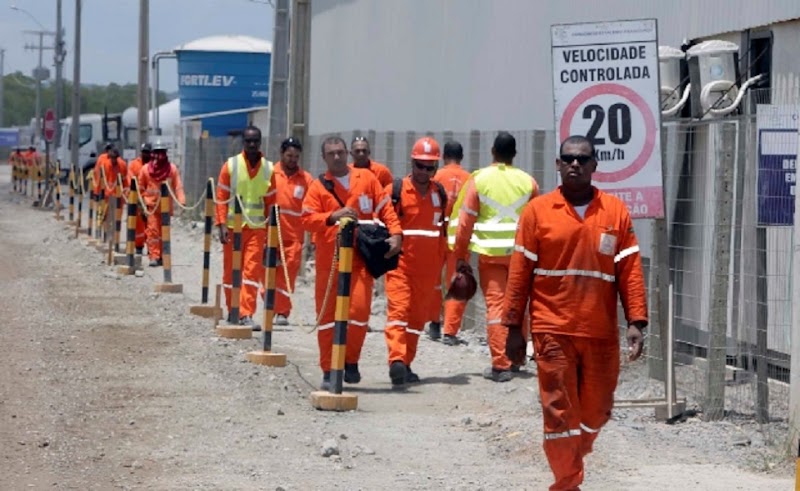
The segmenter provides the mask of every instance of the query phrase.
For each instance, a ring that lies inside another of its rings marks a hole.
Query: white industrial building
[[[749,37],[772,35],[771,67],[774,74],[800,72],[797,48],[800,44],[800,0],[605,0],[601,1],[581,0],[410,0],[385,2],[373,0],[316,0],[312,1],[311,70],[309,134],[318,134],[366,127],[377,131],[474,130],[525,130],[553,128],[550,26],[554,24],[644,18],[655,18],[658,22],[659,44],[679,48],[685,39],[711,38],[733,41],[741,46],[740,55],[749,52]]]
[[[739,84],[758,74],[766,75],[754,85],[730,120],[737,120],[733,161],[723,164],[735,166],[732,205],[724,219],[733,222],[726,233],[714,204],[724,199],[716,185],[720,164],[721,129],[712,123],[700,127],[685,113],[663,118],[663,148],[668,219],[671,232],[671,268],[676,290],[676,338],[686,352],[703,357],[712,349],[708,325],[720,321],[711,297],[726,296],[727,354],[734,364],[751,367],[756,335],[755,326],[768,314],[770,373],[785,373],[789,365],[791,227],[759,227],[755,214],[757,168],[755,122],[756,103],[800,102],[796,86],[784,82],[800,72],[800,0],[606,0],[602,1],[462,0],[412,0],[387,2],[371,0],[312,0],[310,84],[308,134],[317,136],[334,133],[348,137],[357,133],[371,135],[374,155],[392,165],[395,172],[405,172],[408,147],[415,137],[427,132],[443,139],[454,137],[465,145],[466,163],[472,169],[489,162],[489,144],[497,130],[510,130],[518,137],[518,165],[535,175],[546,192],[556,186],[551,27],[555,24],[655,18],[658,24],[658,44],[681,54],[680,48],[706,40],[723,40],[738,45]],[[756,228],[766,229],[768,298],[757,301]],[[653,258],[652,220],[637,220],[636,227],[645,258]],[[724,248],[730,256],[727,285],[720,287],[717,257]],[[662,74],[661,86],[673,79]],[[767,314],[755,304],[769,305]],[[721,249],[721,238],[731,242]]]

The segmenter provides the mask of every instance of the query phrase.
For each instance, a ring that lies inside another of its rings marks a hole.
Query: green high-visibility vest
[[[478,214],[468,249],[476,253],[494,257],[511,255],[513,251],[515,235],[520,215],[524,207],[529,201],[534,190],[531,176],[517,168],[500,163],[474,171],[471,177],[474,181],[479,196],[480,210],[464,210],[468,213]],[[448,239],[450,247],[454,247],[459,215],[467,186],[464,186],[454,207],[448,226]]]
[[[264,204],[263,200],[269,189],[273,170],[273,163],[262,157],[259,172],[251,179],[248,170],[248,165],[243,154],[230,157],[227,162],[228,172],[231,177],[231,198],[237,194],[241,196],[243,214],[248,218],[243,218],[243,225],[253,229],[266,228]],[[234,202],[228,204],[227,227],[234,228]]]

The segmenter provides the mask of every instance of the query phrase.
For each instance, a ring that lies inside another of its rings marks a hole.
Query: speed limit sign
[[[622,199],[629,208],[632,218],[664,218],[660,135],[660,106],[659,102],[657,25],[654,19],[555,25],[551,27],[554,85],[554,97],[557,143],[575,134],[589,138],[595,146],[598,165],[592,180],[597,187]]]

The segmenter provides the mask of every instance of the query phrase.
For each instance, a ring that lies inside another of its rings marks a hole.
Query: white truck
[[[114,143],[120,151],[122,157],[127,161],[138,155],[137,108],[131,107],[120,114],[112,114],[104,115],[95,113],[81,114],[79,118],[78,141],[79,145],[78,158],[78,168],[83,170],[85,180],[96,162],[97,156],[103,152],[106,143]],[[169,143],[173,142],[177,126],[180,122],[179,100],[175,99],[159,107],[159,125],[163,134],[158,137],[152,135],[150,139],[161,138]],[[66,179],[69,173],[71,158],[71,139],[72,117],[61,119],[61,136],[57,159],[60,163],[61,178]],[[150,111],[149,118],[151,129],[154,121],[153,111]]]

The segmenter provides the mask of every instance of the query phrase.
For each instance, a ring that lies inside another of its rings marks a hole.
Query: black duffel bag
[[[376,279],[388,272],[397,268],[399,264],[399,253],[388,259],[384,257],[390,248],[389,244],[385,241],[391,236],[388,230],[385,226],[378,223],[372,224],[358,224],[355,235],[355,248],[361,256],[369,273]],[[335,193],[333,182],[325,178],[324,174],[320,174],[319,178],[323,185],[334,197],[341,207],[346,207]]]

